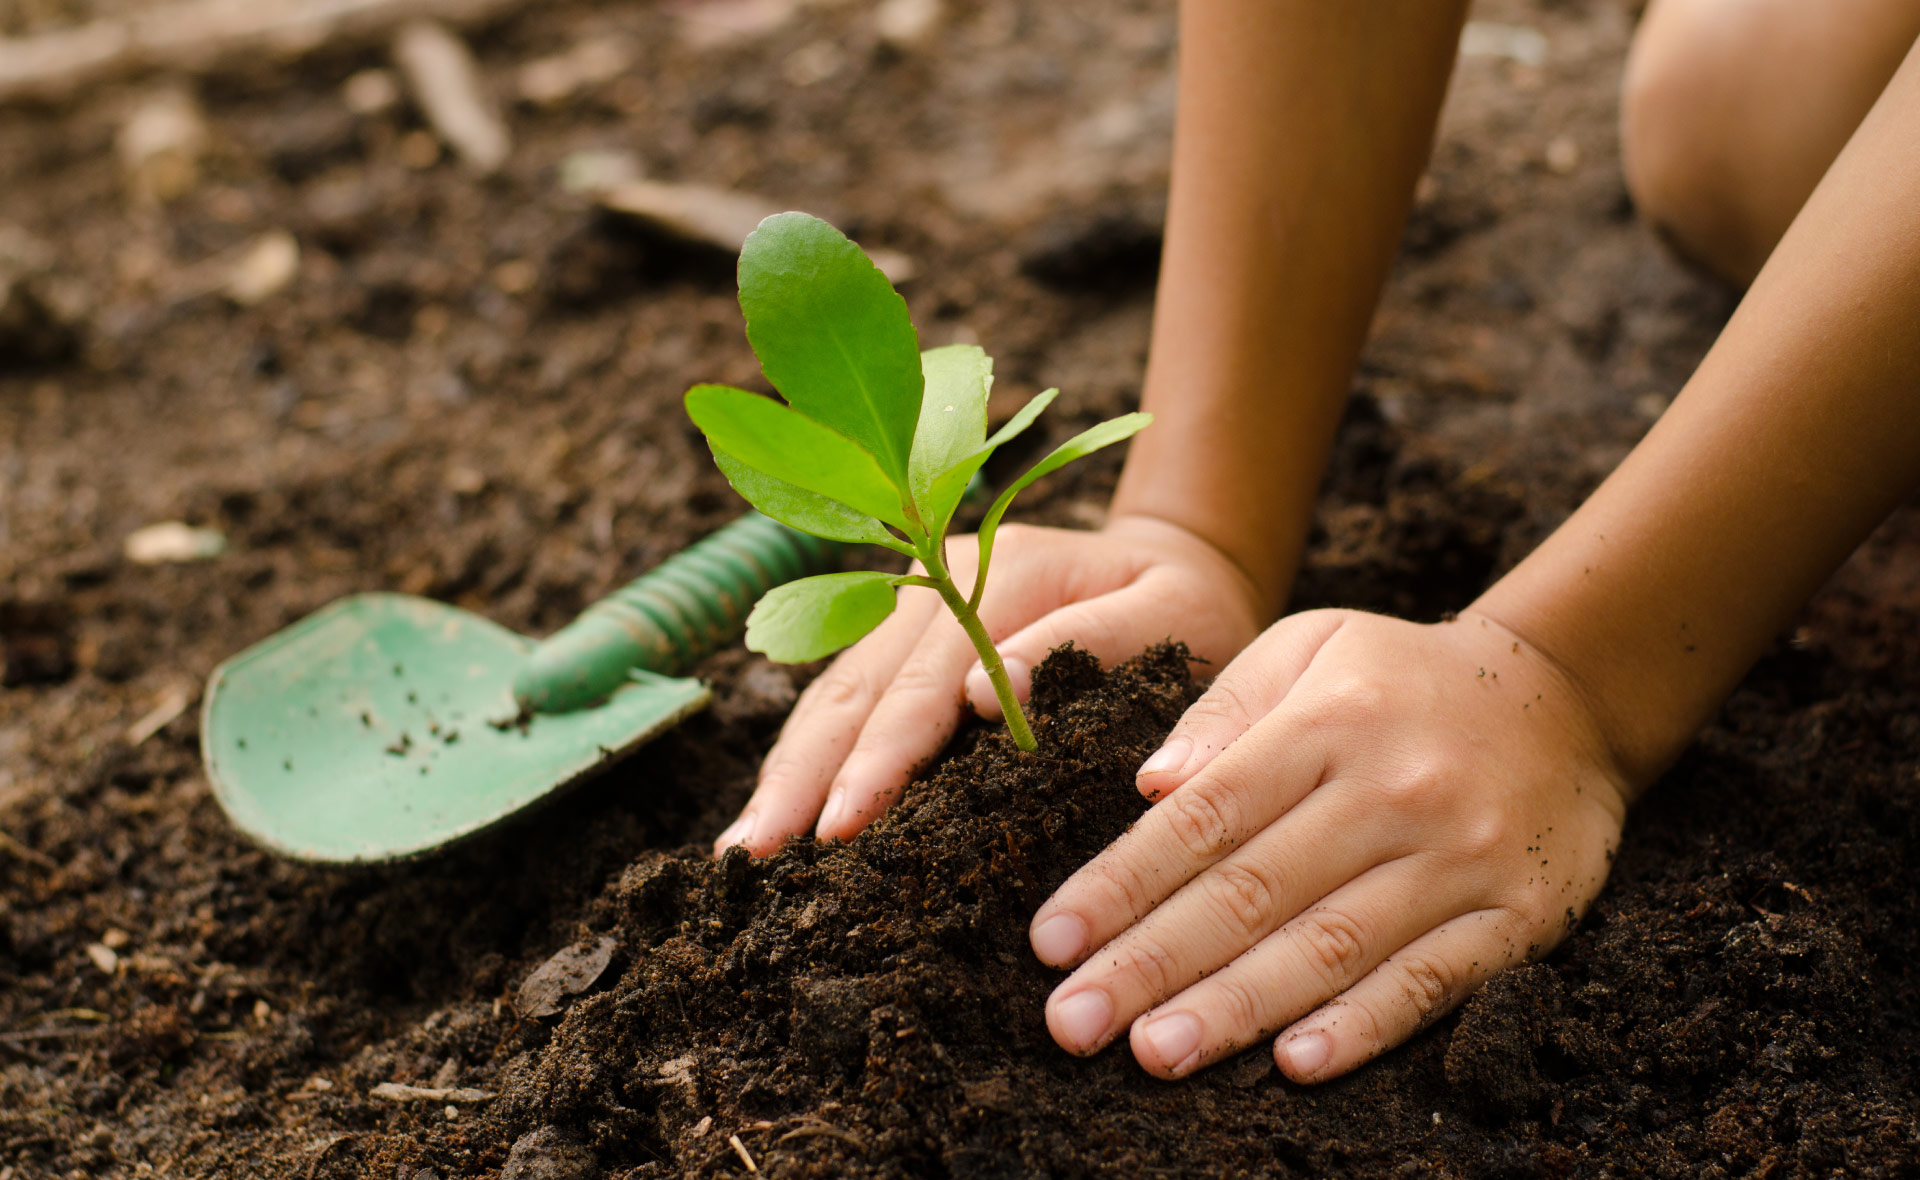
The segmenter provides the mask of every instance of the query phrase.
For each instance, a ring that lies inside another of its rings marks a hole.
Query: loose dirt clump
[[[1757,788],[1779,815],[1795,812],[1796,783],[1752,774],[1737,751],[1695,753],[1635,826],[1620,877],[1561,954],[1496,978],[1456,1018],[1350,1078],[1310,1091],[1281,1081],[1264,1044],[1179,1085],[1148,1079],[1120,1046],[1081,1062],[1051,1044],[1041,1006],[1060,976],[1033,960],[1024,936],[1031,911],[1068,873],[1120,833],[1145,808],[1132,773],[1195,694],[1181,649],[1163,646],[1104,674],[1087,654],[1062,649],[1035,676],[1036,755],[1020,755],[1001,731],[976,727],[874,827],[846,845],[797,838],[759,862],[737,851],[715,862],[695,848],[641,856],[590,909],[589,936],[614,942],[619,972],[556,1020],[496,1022],[480,1084],[500,1092],[475,1126],[444,1121],[438,1109],[391,1127],[371,1170],[430,1161],[450,1175],[482,1174],[506,1143],[528,1169],[563,1144],[568,1158],[631,1177],[712,1174],[740,1163],[730,1134],[769,1176],[1384,1175],[1418,1162],[1422,1174],[1521,1175],[1905,1175],[1920,1142],[1906,1109],[1913,1078],[1895,1059],[1861,1049],[1906,1022],[1912,985],[1873,972],[1865,938],[1911,944],[1883,918],[1863,923],[1855,891],[1766,847],[1757,832],[1706,831],[1698,813]],[[1853,830],[1845,860],[1890,871],[1916,834],[1910,805],[1897,826]],[[1841,793],[1822,804],[1845,813],[1886,806],[1874,793]],[[1653,850],[1675,840],[1692,846],[1681,867]]]

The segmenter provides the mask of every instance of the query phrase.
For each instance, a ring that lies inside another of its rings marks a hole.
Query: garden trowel
[[[709,688],[679,673],[739,635],[752,604],[771,587],[834,567],[840,547],[749,513],[597,603],[549,639],[537,643],[474,614],[429,599],[376,592],[341,599],[224,662],[210,679],[202,719],[202,753],[215,795],[237,828],[265,847],[289,857],[320,862],[374,862],[419,855],[480,832],[601,769],[708,703]]]

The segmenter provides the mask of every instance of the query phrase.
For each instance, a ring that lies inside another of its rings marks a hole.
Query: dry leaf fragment
[[[607,968],[617,944],[614,938],[603,936],[594,941],[577,943],[558,952],[527,977],[518,991],[517,1008],[524,1017],[544,1017],[559,1013],[567,999],[588,989]]]

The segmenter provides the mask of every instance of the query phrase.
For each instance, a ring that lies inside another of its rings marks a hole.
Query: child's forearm
[[[1790,229],[1713,350],[1660,423],[1576,515],[1475,605],[1529,640],[1559,665],[1600,716],[1622,766],[1643,784],[1676,755],[1802,602],[1920,479],[1920,47],[1916,47]]]
[[[1181,62],[1171,201],[1144,403],[1157,423],[1135,441],[1113,511],[1159,516],[1202,536],[1237,562],[1278,612],[1293,576],[1334,427],[1432,135],[1451,65],[1464,3],[1460,0],[1333,4],[1318,0],[1186,0],[1181,11]]]

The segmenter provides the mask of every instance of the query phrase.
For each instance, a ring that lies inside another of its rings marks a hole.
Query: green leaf
[[[871,631],[894,610],[897,596],[894,587],[895,575],[862,570],[811,577],[777,586],[762,597],[748,617],[745,646],[783,664],[815,661],[854,643]]]
[[[811,492],[754,469],[723,451],[714,449],[715,461],[736,491],[762,513],[793,528],[832,541],[879,544],[911,556],[914,552],[875,518],[851,508],[837,500]]]
[[[741,464],[787,484],[845,504],[855,510],[901,528],[908,528],[898,493],[869,453],[847,438],[772,399],[727,386],[699,385],[689,390],[685,398],[687,412],[717,452],[724,452]]]
[[[1127,439],[1152,422],[1152,414],[1135,412],[1099,424],[1064,442],[1005,489],[988,510],[978,530],[979,564],[970,602],[977,608],[983,589],[997,527],[1016,494],[1046,475],[1069,463],[1114,443]]]
[[[1058,389],[1049,389],[1033,398],[976,451],[966,456],[938,476],[921,507],[922,518],[932,533],[942,535],[965,493],[967,485],[997,448],[1023,432],[1058,394]]]
[[[910,460],[911,493],[925,523],[932,524],[940,515],[932,509],[932,494],[936,478],[980,449],[986,437],[987,400],[992,380],[992,361],[979,346],[961,344],[926,351],[921,354],[925,388]]]
[[[783,213],[768,218],[746,239],[739,261],[739,301],[745,315],[749,340],[768,379],[794,408],[864,447],[898,488],[906,490],[913,436],[922,404],[923,377],[916,335],[905,303],[861,249],[828,223],[803,213]]]

